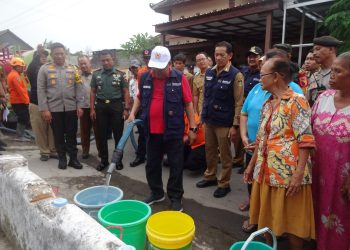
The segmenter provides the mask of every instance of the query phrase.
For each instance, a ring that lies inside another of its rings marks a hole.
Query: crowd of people
[[[187,59],[184,54],[177,54],[172,58],[169,50],[162,46],[143,51],[144,67],[136,58],[129,63],[131,75],[128,80],[124,73],[115,68],[115,57],[108,49],[99,53],[101,68],[93,71],[89,57],[84,55],[78,57],[78,67],[65,62],[65,46],[59,43],[52,44],[50,54],[53,62],[47,63],[48,52],[39,47],[27,69],[31,90],[29,96],[22,75],[25,65],[21,58],[12,58],[11,63],[13,69],[6,79],[11,105],[18,118],[17,133],[19,140],[25,141],[24,130],[30,121],[40,153],[40,161],[58,158],[58,168],[65,169],[69,166],[78,169],[83,168],[77,157],[77,131],[79,118],[82,153],[82,158],[87,159],[90,153],[90,133],[93,128],[100,164],[95,168],[102,172],[109,164],[108,136],[111,129],[116,146],[123,132],[124,122],[130,122],[139,117],[144,123],[138,126],[138,147],[135,160],[129,163],[132,168],[145,162],[146,178],[151,192],[145,202],[151,204],[166,200],[162,179],[162,166],[164,161],[169,167],[169,177],[166,188],[171,210],[182,211],[183,185],[183,168],[203,172],[203,179],[196,184],[197,188],[216,187],[213,197],[222,199],[231,191],[230,182],[233,167],[238,167],[248,188],[248,199],[238,206],[241,211],[249,211],[249,220],[245,221],[241,229],[248,233],[267,226],[278,236],[287,235],[291,249],[330,249],[349,250],[350,244],[350,51],[337,56],[337,48],[343,43],[332,36],[314,38],[314,46],[308,53],[301,68],[291,60],[292,48],[289,44],[275,44],[272,49],[265,52],[257,46],[252,46],[246,54],[247,66],[238,69],[230,62],[235,58],[231,43],[223,41],[216,44],[214,50],[214,65],[211,65],[207,52],[196,53],[195,60],[197,71],[192,74],[185,69]],[[4,103],[6,90],[2,82],[0,99]],[[124,167],[121,160],[115,167],[119,170]],[[271,244],[272,239],[266,234],[266,241]],[[235,153],[230,149],[233,143]]]

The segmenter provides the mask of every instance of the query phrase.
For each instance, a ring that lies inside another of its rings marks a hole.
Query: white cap
[[[169,51],[168,48],[161,46],[156,46],[152,51],[150,60],[148,66],[151,68],[164,69],[168,64],[171,59],[171,56]]]

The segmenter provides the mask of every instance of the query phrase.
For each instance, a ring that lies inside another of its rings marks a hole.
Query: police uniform
[[[76,138],[77,130],[77,108],[82,108],[84,105],[84,88],[77,69],[76,67],[70,64],[64,64],[63,66],[59,66],[53,63],[47,63],[40,68],[38,75],[38,80],[37,84],[38,92],[38,101],[39,111],[51,111],[52,120],[51,125],[53,130],[55,145],[60,160],[59,167],[62,168],[66,168],[66,153],[68,153],[70,160],[68,165],[77,168],[81,168],[81,164],[77,160],[77,142]]]
[[[100,139],[100,143],[99,147],[100,151],[101,163],[104,167],[109,164],[108,152],[107,135],[108,125],[111,125],[116,147],[122,135],[124,123],[123,118],[123,89],[128,87],[128,83],[123,72],[118,70],[113,67],[111,70],[99,69],[94,72],[91,81],[91,88],[96,90],[95,106],[96,118],[96,124]]]
[[[329,89],[330,87],[329,83],[331,70],[330,68],[323,68],[321,65],[321,69],[317,75],[315,80],[317,83],[318,88],[322,91],[322,90]],[[325,47],[338,47],[343,44],[343,42],[331,36],[321,36],[323,37],[318,37],[313,40],[314,45],[319,45]]]

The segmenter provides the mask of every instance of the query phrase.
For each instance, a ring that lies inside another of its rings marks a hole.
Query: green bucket
[[[230,250],[276,250],[277,248],[277,241],[276,237],[273,233],[269,228],[266,227],[252,233],[246,241],[244,243],[243,241],[237,242],[231,246]],[[256,236],[266,234],[264,233],[268,233],[271,234],[273,242],[273,247],[272,247],[261,242],[256,241],[252,241]]]
[[[100,209],[98,213],[98,219],[102,225],[108,229],[112,233],[122,240],[126,244],[134,246],[138,250],[144,250],[146,245],[146,224],[147,220],[151,214],[151,209],[149,205],[140,201],[132,200],[122,200],[111,204],[109,204]]]
[[[245,250],[272,250],[275,249],[263,243],[255,241],[251,241]],[[237,242],[231,246],[230,250],[241,250],[245,242]]]

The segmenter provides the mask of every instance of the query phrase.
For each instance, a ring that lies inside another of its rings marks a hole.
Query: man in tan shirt
[[[196,65],[200,70],[201,71],[196,74],[195,75],[193,79],[193,88],[192,92],[193,96],[193,100],[194,108],[195,112],[199,115],[201,114],[204,96],[204,85],[205,75],[206,71],[209,67],[208,55],[204,52],[201,52],[196,55]]]
[[[239,129],[239,117],[243,103],[244,91],[244,78],[242,74],[239,70],[231,65],[231,60],[233,56],[232,47],[230,43],[224,41],[216,44],[215,49],[215,57],[216,65],[205,73],[205,92],[201,117],[206,126],[205,130],[206,152],[206,156],[207,168],[204,174],[204,179],[195,185],[199,188],[204,188],[209,186],[218,185],[218,187],[214,193],[214,197],[219,198],[226,196],[231,191],[230,186],[230,180],[232,169],[232,156],[230,147],[232,142],[237,138]],[[218,160],[217,148],[220,152],[220,157],[222,168],[219,178],[216,176]]]

